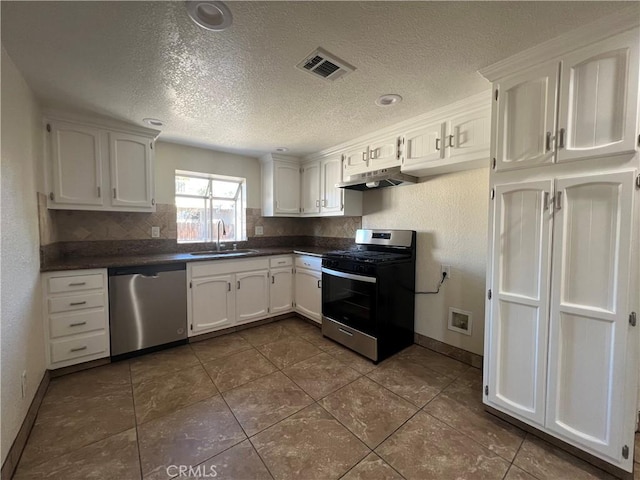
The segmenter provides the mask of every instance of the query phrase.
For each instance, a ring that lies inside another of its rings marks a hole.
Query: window
[[[245,217],[246,179],[242,178],[182,171],[176,170],[175,177],[175,199],[177,210],[177,238],[179,243],[196,242],[215,242],[218,238],[218,228],[221,241],[240,241],[246,239],[246,221]]]

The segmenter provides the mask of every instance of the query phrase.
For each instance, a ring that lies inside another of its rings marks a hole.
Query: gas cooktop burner
[[[372,250],[340,250],[338,251],[334,251],[328,252],[325,256],[329,258],[336,258],[353,260],[372,263],[386,262],[399,260],[409,258],[412,256],[408,253],[385,252]]]

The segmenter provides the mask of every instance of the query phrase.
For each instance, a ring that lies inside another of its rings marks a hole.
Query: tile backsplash
[[[46,196],[38,193],[38,198],[41,245],[46,246],[58,242],[78,242],[116,240],[151,240],[151,226],[160,226],[160,239],[173,240],[177,239],[176,206],[169,204],[158,204],[155,213],[82,211],[76,210],[50,210],[46,208]],[[362,217],[289,218],[281,217],[261,217],[261,209],[247,208],[246,213],[247,236],[255,239],[255,226],[263,226],[263,237],[298,237],[303,236],[345,238],[354,238],[356,229],[361,228]]]

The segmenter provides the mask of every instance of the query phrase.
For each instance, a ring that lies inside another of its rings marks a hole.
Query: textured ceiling
[[[629,5],[621,2],[227,2],[235,17],[232,27],[224,32],[208,32],[190,22],[182,2],[1,2],[2,43],[45,106],[90,112],[138,123],[145,117],[158,117],[166,122],[161,139],[256,155],[284,145],[294,154],[311,153],[488,89],[488,83],[475,72],[480,68]],[[354,73],[330,84],[293,68],[318,45],[358,68]],[[405,98],[400,105],[387,109],[374,106],[375,99],[383,93],[398,93]]]

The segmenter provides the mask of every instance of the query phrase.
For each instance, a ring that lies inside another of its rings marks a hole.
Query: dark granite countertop
[[[116,267],[153,265],[190,262],[251,258],[265,256],[291,254],[295,253],[321,257],[325,253],[332,250],[331,248],[301,246],[303,247],[279,247],[251,248],[256,251],[240,256],[221,256],[214,253],[207,255],[192,255],[188,253],[171,253],[119,256],[104,256],[88,257],[78,256],[68,257],[52,262],[41,268],[42,272],[53,271]]]

